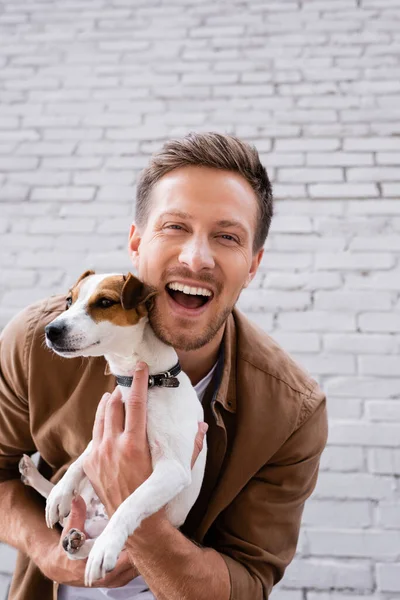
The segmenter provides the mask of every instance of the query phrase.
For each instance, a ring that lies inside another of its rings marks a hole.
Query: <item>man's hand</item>
[[[49,545],[40,558],[35,561],[43,573],[50,579],[59,583],[72,586],[84,587],[84,575],[86,563],[86,559],[78,560],[70,560],[66,555],[62,547],[61,543],[64,537],[72,527],[84,532],[84,527],[86,511],[86,506],[84,501],[79,495],[72,503],[71,511],[66,521],[59,543],[55,545]],[[93,587],[107,587],[111,588],[123,586],[139,574],[130,561],[126,550],[123,550],[115,567],[104,579],[94,582]]]
[[[147,419],[148,369],[146,363],[140,363],[135,371],[131,390],[124,407],[118,386],[112,394],[105,394],[98,407],[93,430],[93,442],[91,452],[84,462],[84,470],[110,517],[124,500],[148,478],[152,472],[152,464],[147,435],[146,425]],[[198,433],[196,437],[192,459],[192,468],[201,450],[207,427],[206,423],[200,423]],[[161,510],[159,515],[164,516]]]

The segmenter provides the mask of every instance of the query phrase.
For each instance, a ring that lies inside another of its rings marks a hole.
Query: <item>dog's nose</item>
[[[50,341],[54,343],[60,340],[67,329],[65,324],[53,325],[55,324],[50,324],[45,327],[45,332],[46,336]]]

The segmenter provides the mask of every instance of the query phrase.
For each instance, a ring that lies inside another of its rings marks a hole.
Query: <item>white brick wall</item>
[[[0,9],[0,310],[0,327],[28,302],[66,289],[85,266],[101,270],[130,268],[125,248],[136,177],[151,153],[167,139],[194,130],[216,130],[237,134],[257,146],[275,184],[276,215],[259,275],[240,300],[241,307],[307,367],[327,392],[330,417],[330,443],[323,457],[317,490],[305,510],[298,555],[273,596],[278,600],[400,600],[400,358],[400,81],[400,0],[303,0],[216,2],[189,0],[3,0]],[[6,597],[15,554],[5,546],[0,546],[0,600]]]

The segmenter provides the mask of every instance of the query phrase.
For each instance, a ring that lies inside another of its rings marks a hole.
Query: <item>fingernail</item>
[[[203,422],[200,425],[200,431],[204,434],[206,434],[209,426],[208,425],[207,423]]]
[[[136,364],[136,366],[135,370],[138,371],[143,371],[145,368],[145,363],[140,361]]]

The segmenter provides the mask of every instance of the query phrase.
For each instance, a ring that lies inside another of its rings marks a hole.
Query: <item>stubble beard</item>
[[[195,338],[192,333],[193,325],[191,321],[183,319],[181,321],[180,331],[169,331],[164,325],[161,311],[155,305],[149,314],[149,322],[155,333],[158,338],[165,343],[172,346],[177,350],[188,351],[198,350],[210,342],[217,334],[226,321],[233,309],[234,305],[229,307],[225,307],[223,311],[215,315],[207,325],[204,331]]]

